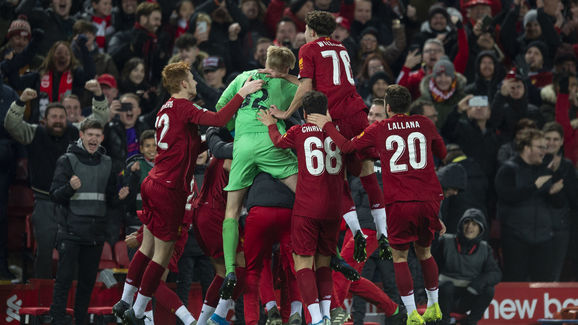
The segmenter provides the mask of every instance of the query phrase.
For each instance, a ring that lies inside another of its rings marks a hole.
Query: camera
[[[126,102],[125,103],[121,103],[121,106],[119,110],[120,111],[122,112],[131,111],[133,107],[132,103]]]
[[[473,96],[468,102],[468,106],[473,107],[482,107],[489,106],[488,97],[486,96]]]

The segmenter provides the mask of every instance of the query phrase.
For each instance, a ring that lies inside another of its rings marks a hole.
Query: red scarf
[[[111,15],[108,16],[104,18],[99,17],[94,15],[93,17],[92,15],[92,20],[93,24],[97,27],[96,35],[95,39],[98,47],[101,49],[105,49],[106,41],[105,37],[107,32],[111,26]]]
[[[61,76],[59,85],[58,96],[57,100],[53,100],[52,96],[53,92],[53,72],[51,71],[43,75],[40,84],[40,92],[47,94],[49,102],[57,101],[61,101],[66,95],[71,94],[72,90],[73,78],[70,70],[66,70]]]
[[[440,103],[445,101],[449,99],[455,93],[456,89],[457,82],[457,78],[454,78],[451,85],[449,90],[447,91],[440,90],[435,83],[433,75],[432,76],[429,81],[429,88],[432,98],[436,103]]]
[[[175,39],[187,32],[189,25],[188,21],[181,19],[180,18],[177,24],[178,27],[175,35]]]

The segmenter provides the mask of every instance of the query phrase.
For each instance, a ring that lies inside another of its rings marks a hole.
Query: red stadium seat
[[[103,248],[99,265],[99,270],[116,268],[117,266],[116,262],[114,260],[111,246],[108,242],[104,242]]]
[[[50,315],[50,307],[23,307],[19,309],[20,320],[20,324],[31,324],[29,325],[49,324],[52,319]],[[66,308],[66,318],[67,323],[72,323],[73,308]]]
[[[89,324],[100,325],[105,325],[111,323],[117,323],[117,319],[114,315],[112,311],[112,306],[105,306],[103,307],[89,307],[87,311],[89,318]]]
[[[127,246],[125,242],[122,240],[115,243],[114,250],[115,260],[119,268],[128,268],[130,263],[130,260],[128,256]]]

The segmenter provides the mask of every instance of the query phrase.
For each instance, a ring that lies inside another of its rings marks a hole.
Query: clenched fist
[[[85,89],[93,93],[94,96],[101,96],[103,93],[100,85],[96,79],[91,79],[85,83]]]
[[[81,186],[81,180],[75,175],[73,175],[70,180],[69,182],[72,188],[75,190],[79,189]]]
[[[20,100],[23,102],[27,102],[37,97],[37,93],[34,89],[28,88],[26,88],[22,93],[20,96]]]

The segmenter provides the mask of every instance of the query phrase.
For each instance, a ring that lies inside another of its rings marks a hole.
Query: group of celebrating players
[[[381,308],[393,323],[421,324],[442,319],[438,301],[438,268],[429,250],[435,233],[446,229],[437,215],[443,194],[434,170],[433,154],[443,159],[447,150],[433,123],[421,115],[408,116],[411,95],[406,88],[396,85],[389,86],[384,100],[388,119],[368,125],[365,104],[357,92],[345,46],[329,37],[336,26],[335,17],[326,12],[314,11],[307,15],[305,36],[307,42],[299,51],[299,79],[287,73],[295,64],[294,54],[286,48],[271,46],[267,52],[266,69],[243,72],[228,86],[218,103],[216,114],[190,102],[196,95],[196,83],[187,64],[181,62],[167,65],[162,72],[163,84],[172,96],[159,110],[155,126],[158,153],[153,168],[141,186],[143,234],[142,242],[130,265],[121,300],[112,310],[128,324],[144,324],[145,308],[153,296],[171,301],[163,282],[168,268],[173,270],[183,249],[191,223],[198,242],[215,266],[216,275],[208,291],[198,320],[177,304],[173,309],[185,324],[228,324],[226,317],[231,302],[244,293],[246,324],[256,324],[259,319],[259,299],[265,304],[269,324],[280,325],[282,321],[273,293],[269,266],[272,244],[281,243],[281,262],[288,285],[292,311],[284,310],[288,324],[302,324],[302,302],[312,324],[342,324],[347,318],[342,305],[347,292],[368,293],[367,298]],[[359,271],[368,255],[378,248],[381,258],[393,259],[396,281],[403,304],[399,306],[368,280],[353,272],[336,273],[331,271],[332,257],[339,253],[337,247],[342,217],[349,227],[342,250],[344,260],[354,260]],[[200,194],[193,200],[195,158],[208,146],[199,137],[198,125],[227,126],[235,134],[229,154],[211,159]],[[360,227],[345,176],[346,171],[359,177],[368,195],[376,233],[364,234]],[[421,263],[428,300],[426,313],[421,315],[417,312],[413,292],[413,282],[407,261],[410,243],[414,243],[416,254]],[[286,129],[283,120],[290,119],[301,106],[306,123]],[[382,162],[383,193],[378,183],[373,164],[377,158]],[[239,220],[245,198],[248,215],[240,242]]]

